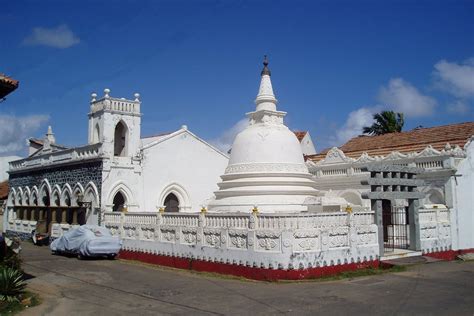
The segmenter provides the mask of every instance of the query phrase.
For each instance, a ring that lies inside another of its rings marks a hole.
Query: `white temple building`
[[[298,137],[283,122],[286,112],[277,110],[277,100],[273,91],[268,63],[265,58],[254,112],[247,113],[249,125],[236,136],[229,157],[192,133],[184,126],[175,132],[145,138],[141,136],[141,102],[137,93],[132,100],[111,97],[108,88],[100,99],[94,93],[90,103],[88,145],[72,148],[57,145],[51,128],[43,140],[34,142],[35,149],[29,157],[10,163],[10,189],[3,226],[7,233],[28,238],[32,230],[41,230],[56,238],[72,227],[86,223],[99,223],[124,240],[121,257],[182,268],[231,274],[257,279],[301,279],[377,265],[391,255],[425,255],[451,259],[461,252],[474,252],[474,210],[472,206],[474,165],[474,122],[466,123],[461,130],[449,128],[439,133],[457,137],[439,138],[436,144],[413,143],[413,134],[394,133],[384,149],[379,139],[366,138],[348,145],[313,154],[313,148],[303,147]],[[433,130],[428,133],[427,139],[433,139]],[[400,147],[391,147],[398,140]]]
[[[56,139],[50,126],[44,140],[30,139],[30,156],[10,163],[9,178],[10,190],[9,205],[21,210],[21,218],[32,220],[33,227],[39,221],[47,221],[45,229],[49,231],[55,222],[60,223],[61,230],[67,230],[71,225],[84,224],[99,224],[103,213],[109,211],[119,211],[136,212],[141,211],[156,212],[161,208],[168,212],[197,212],[212,196],[212,192],[216,190],[219,177],[223,172],[228,162],[228,156],[194,134],[184,125],[177,131],[149,137],[141,137],[141,104],[138,93],[133,100],[110,97],[110,89],[104,89],[104,95],[100,98],[94,93],[90,102],[88,144],[80,147],[70,148],[56,144]],[[53,207],[56,213],[46,216],[39,213],[39,207]],[[85,211],[80,209],[81,202],[91,206]]]

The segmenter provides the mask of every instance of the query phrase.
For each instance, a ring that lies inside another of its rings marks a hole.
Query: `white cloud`
[[[23,149],[25,145],[25,139],[31,136],[31,134],[49,120],[48,116],[44,115],[35,115],[19,117],[8,115],[0,115],[0,154],[15,153]]]
[[[346,121],[343,126],[337,129],[336,133],[331,142],[333,146],[339,146],[354,137],[362,134],[363,127],[367,126],[371,126],[373,122],[373,114],[377,112],[377,108],[362,107],[354,111],[350,112]]]
[[[68,48],[79,43],[80,39],[73,33],[67,25],[63,24],[55,28],[47,28],[39,27],[33,28],[32,32],[29,36],[24,39],[23,43],[27,45],[40,45],[52,47],[57,48]]]
[[[437,103],[434,98],[421,94],[414,86],[400,78],[394,78],[389,81],[388,86],[380,89],[377,99],[379,102],[383,104],[384,108],[388,108],[397,112],[402,112],[407,117],[417,117],[428,116],[432,114]]]
[[[470,110],[469,106],[464,102],[460,100],[458,100],[450,104],[448,104],[447,109],[448,112],[456,114],[467,114]]]
[[[210,143],[222,151],[226,153],[227,153],[229,149],[230,149],[237,134],[243,130],[248,126],[248,119],[242,119],[235,124],[229,129],[225,131],[218,137],[209,141],[209,143]]]
[[[462,63],[452,63],[445,60],[442,60],[435,64],[434,68],[435,68],[434,74],[436,82],[436,86],[440,89],[448,92],[457,97],[463,98],[468,97],[474,97],[474,58],[471,58]]]

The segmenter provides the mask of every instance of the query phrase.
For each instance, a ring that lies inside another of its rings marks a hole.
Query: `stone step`
[[[441,259],[432,258],[432,257],[417,255],[419,256],[412,256],[397,258],[395,258],[387,260],[382,260],[383,263],[392,265],[397,266],[406,266],[419,264],[423,264],[435,262],[442,261]]]

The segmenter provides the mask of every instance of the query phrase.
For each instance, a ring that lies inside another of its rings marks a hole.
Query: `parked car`
[[[117,237],[111,235],[107,228],[94,225],[82,225],[80,227],[70,230],[50,244],[50,248],[54,254],[69,254],[76,255],[80,258],[87,257],[106,257],[113,259],[119,252],[123,242]]]

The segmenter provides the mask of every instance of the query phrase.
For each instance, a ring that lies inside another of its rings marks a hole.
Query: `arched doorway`
[[[126,201],[124,195],[123,196],[122,192],[117,192],[113,200],[113,210],[114,212],[123,211],[124,207]]]
[[[117,124],[115,128],[114,139],[114,156],[126,156],[126,145],[127,127],[122,121]]]
[[[171,193],[169,193],[166,197],[164,203],[165,208],[165,212],[178,212],[179,210],[179,201],[175,194]]]

